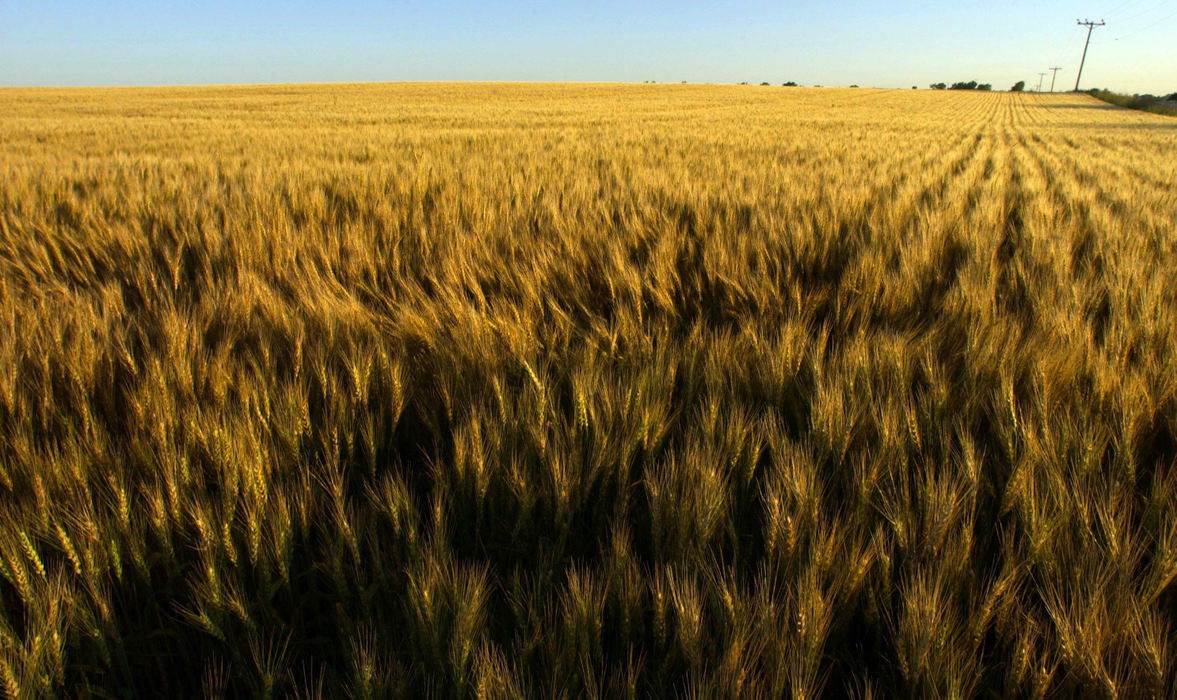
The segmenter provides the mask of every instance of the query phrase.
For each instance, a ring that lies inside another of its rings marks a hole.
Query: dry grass
[[[398,85],[0,92],[0,674],[9,694],[187,695],[706,696],[1174,696],[1177,641],[1177,131],[1165,117],[1100,109],[1092,97],[681,86]]]

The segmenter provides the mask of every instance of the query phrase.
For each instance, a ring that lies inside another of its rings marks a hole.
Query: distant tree
[[[789,81],[784,83],[783,82],[782,86],[791,87],[795,87],[799,84],[793,81]]]
[[[918,87],[914,85],[910,88],[917,91]]]
[[[1025,81],[1021,80],[1013,85],[1010,89],[1010,92],[1020,92],[1024,91],[1025,85]]]
[[[746,81],[742,81],[737,84],[741,85],[748,85],[748,82]]]
[[[973,90],[977,89],[977,85],[976,81],[969,81],[967,82],[959,82],[953,83],[949,89],[954,90]]]
[[[770,83],[766,81],[759,84],[762,86],[769,86],[770,84]]]
[[[947,88],[946,84],[942,82],[930,84],[930,88],[934,90],[943,90]]]
[[[1166,97],[1167,102],[1168,101],[1177,101],[1177,92],[1174,92]]]
[[[980,83],[976,89],[982,91],[992,91],[992,85],[987,83]]]
[[[860,86],[856,84],[854,84],[849,86],[852,88],[857,88]]]

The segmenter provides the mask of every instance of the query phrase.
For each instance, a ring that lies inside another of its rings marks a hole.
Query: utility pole
[[[1097,23],[1089,20],[1085,20],[1081,21],[1077,20],[1077,25],[1088,27],[1088,33],[1078,73],[1074,90],[1075,92],[1079,92],[1079,84],[1091,35],[1093,28],[1105,26],[1105,22],[1101,20]]]
[[[1038,73],[1040,77],[1036,92],[1041,92],[1042,83],[1044,78],[1045,72],[1042,72]]]
[[[1055,80],[1057,76],[1057,71],[1061,70],[1061,67],[1051,67],[1050,69],[1052,72],[1052,80],[1050,92],[1052,93],[1054,92]]]

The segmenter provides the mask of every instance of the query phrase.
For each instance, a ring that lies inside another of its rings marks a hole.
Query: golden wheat
[[[1173,696],[1177,685],[1177,125],[1164,116],[1110,108],[1087,96],[715,86],[405,85],[0,90],[0,671],[7,694],[599,696]]]

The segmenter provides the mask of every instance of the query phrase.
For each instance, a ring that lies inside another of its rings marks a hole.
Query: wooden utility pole
[[[1101,21],[1097,23],[1089,20],[1085,20],[1081,21],[1077,20],[1078,26],[1088,26],[1088,33],[1078,73],[1074,90],[1077,92],[1079,91],[1079,84],[1091,35],[1093,28],[1105,26],[1105,21]]]
[[[1054,92],[1055,82],[1057,76],[1057,72],[1062,69],[1059,67],[1051,67],[1050,69],[1052,72],[1052,80],[1050,92],[1052,93]]]
[[[1037,74],[1040,76],[1039,82],[1036,89],[1036,92],[1040,93],[1041,91],[1042,83],[1044,78],[1045,72],[1041,72]]]

